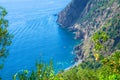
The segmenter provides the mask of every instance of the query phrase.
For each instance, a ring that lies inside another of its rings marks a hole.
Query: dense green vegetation
[[[24,70],[23,72],[19,72],[17,73],[13,76],[13,80],[62,80],[64,79],[60,76],[56,76],[54,72],[53,65],[52,61],[51,60],[49,65],[48,65],[44,63],[41,62],[36,64],[36,70],[31,72],[27,71],[29,70]]]
[[[95,46],[97,45],[95,44],[101,44],[103,49],[103,52],[102,50],[100,51],[104,54],[110,54],[114,52],[115,51],[120,49],[120,13],[117,14],[112,18],[107,21],[102,27],[100,30],[101,31],[99,31],[95,34],[102,33],[102,34],[99,34],[99,38],[98,39],[99,42],[98,42],[94,42]],[[100,37],[104,38],[104,40],[100,38]],[[96,37],[97,37],[97,35],[93,35]],[[101,42],[102,43],[98,43],[100,42]],[[103,36],[101,35],[103,34]]]
[[[99,61],[101,64],[101,66],[96,69],[90,67],[93,66],[95,66],[95,62],[92,62],[91,66],[89,66],[90,63],[88,63],[88,64],[84,62],[82,63],[77,67],[75,67],[63,73],[62,75],[64,79],[65,80],[119,80],[120,78],[120,51],[117,51],[112,54],[112,55],[105,58]],[[84,67],[84,69],[82,66],[83,64],[87,66],[88,67]]]
[[[120,78],[120,51],[117,51],[112,54],[112,55],[105,58],[100,59],[102,60],[96,61],[95,62],[95,57],[93,57],[94,61],[89,61],[87,64],[87,61],[81,63],[80,65],[70,69],[70,70],[65,71],[61,73],[59,73],[55,75],[54,72],[52,63],[51,61],[49,66],[42,63],[38,64],[37,62],[36,69],[37,70],[30,72],[26,70],[24,70],[24,71],[20,73],[16,73],[13,78],[13,80],[119,80]],[[99,66],[96,66],[97,65]]]

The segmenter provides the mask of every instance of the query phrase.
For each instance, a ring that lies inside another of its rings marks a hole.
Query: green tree
[[[0,69],[4,68],[3,67],[3,61],[4,63],[6,56],[7,58],[8,52],[8,48],[7,50],[8,46],[12,43],[11,42],[12,37],[8,31],[7,27],[8,29],[8,20],[5,19],[5,17],[7,14],[6,10],[4,8],[0,7]]]
[[[36,70],[31,72],[27,71],[29,70],[24,70],[21,72],[16,73],[13,77],[13,80],[63,80],[62,77],[61,78],[58,74],[57,77],[54,73],[53,64],[51,60],[49,65],[47,64],[41,63],[37,63],[36,66]]]
[[[120,51],[117,51],[115,52],[110,56],[106,58],[105,57],[102,61],[103,65],[98,71],[99,75],[99,79],[102,80],[120,80]]]

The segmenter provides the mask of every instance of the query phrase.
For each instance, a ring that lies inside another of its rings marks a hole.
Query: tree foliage
[[[95,47],[94,45],[94,50],[99,52],[100,51],[104,48],[104,45],[103,44],[107,41],[109,37],[108,36],[105,32],[101,31],[97,32],[93,35],[92,41],[93,40]]]
[[[6,10],[4,8],[0,7],[0,69],[4,68],[3,67],[3,64],[4,60],[7,56],[8,55],[8,51],[7,46],[9,46],[11,43],[12,36],[10,35],[7,28],[8,28],[8,20],[5,19],[5,17],[7,14]],[[1,80],[1,77],[0,79]]]
[[[64,80],[120,80],[120,51],[117,51],[112,54],[112,55],[102,59],[102,60],[99,62],[103,65],[96,69],[95,68],[91,68],[91,65],[90,67],[88,63],[88,67],[85,67],[83,69],[83,63],[85,62],[83,62],[78,66],[71,69],[67,71],[66,71],[63,73],[62,74]],[[87,64],[85,65],[87,66]]]
[[[62,76],[61,78],[60,75],[58,75],[56,76],[54,72],[53,66],[53,62],[51,60],[49,65],[44,63],[37,63],[36,66],[36,70],[31,72],[27,71],[29,70],[24,70],[21,72],[16,73],[13,77],[13,80],[63,80]]]
[[[0,58],[1,58],[5,57],[4,58],[7,56],[8,52],[7,45],[8,47],[11,43],[11,39],[12,37],[8,31],[8,20],[5,19],[5,17],[7,14],[6,10],[4,8],[0,7]]]
[[[3,66],[4,59],[7,57],[8,53],[8,49],[7,49],[9,45],[10,47],[12,36],[13,35],[10,35],[9,31],[8,33],[8,20],[5,19],[5,17],[7,14],[6,10],[4,8],[0,7],[0,68],[4,67]]]

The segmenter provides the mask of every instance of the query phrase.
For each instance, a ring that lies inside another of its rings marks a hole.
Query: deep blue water
[[[0,0],[0,5],[1,5],[7,9],[8,13],[9,14],[5,17],[9,20],[9,29],[10,33],[14,35],[13,42],[11,46],[10,47],[10,53],[5,62],[3,70],[0,71],[0,76],[4,77],[3,78],[3,80],[11,80],[13,75],[17,72],[26,69],[31,70],[35,69],[35,64],[37,60],[41,60],[45,62],[49,62],[50,59],[52,59],[54,63],[54,66],[56,71],[65,69],[73,64],[74,64],[74,59],[75,55],[72,54],[73,48],[75,45],[79,43],[79,41],[78,40],[74,40],[73,36],[75,36],[73,34],[59,27],[56,22],[57,18],[58,17],[53,15],[56,14],[58,14],[70,1],[71,0],[4,0]]]

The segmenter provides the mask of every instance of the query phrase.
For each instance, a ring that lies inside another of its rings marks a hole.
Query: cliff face
[[[64,10],[59,13],[58,19],[58,23],[63,27],[68,27],[74,25],[74,24],[77,20],[82,12],[86,6],[89,0],[72,0],[72,1]]]
[[[76,52],[77,53],[79,58],[83,58],[83,56],[87,56],[92,50],[92,49],[94,46],[92,42],[91,41],[91,37],[102,28],[105,26],[109,26],[107,28],[109,27],[109,30],[113,30],[111,32],[111,34],[107,34],[110,36],[115,29],[113,28],[112,27],[110,24],[112,24],[114,23],[110,20],[112,19],[116,20],[115,18],[116,14],[118,14],[117,16],[119,17],[120,9],[120,0],[72,0],[72,1],[64,10],[59,13],[58,20],[57,20],[58,22],[61,26],[66,28],[72,31],[76,34],[75,38],[78,38],[83,39],[83,44],[78,46],[75,48]],[[109,39],[108,43],[105,44],[108,45],[109,50],[110,48],[110,46],[115,47],[116,44],[120,42],[120,41],[118,36],[116,40],[116,38]],[[116,26],[119,26],[119,27],[117,27],[118,33],[119,35],[120,28],[119,24],[119,23]],[[119,19],[118,17],[117,21],[118,23],[120,19],[120,17]],[[108,53],[112,53],[115,49],[110,52]],[[107,31],[103,31],[107,33],[109,32]],[[112,44],[107,44],[110,43]]]

